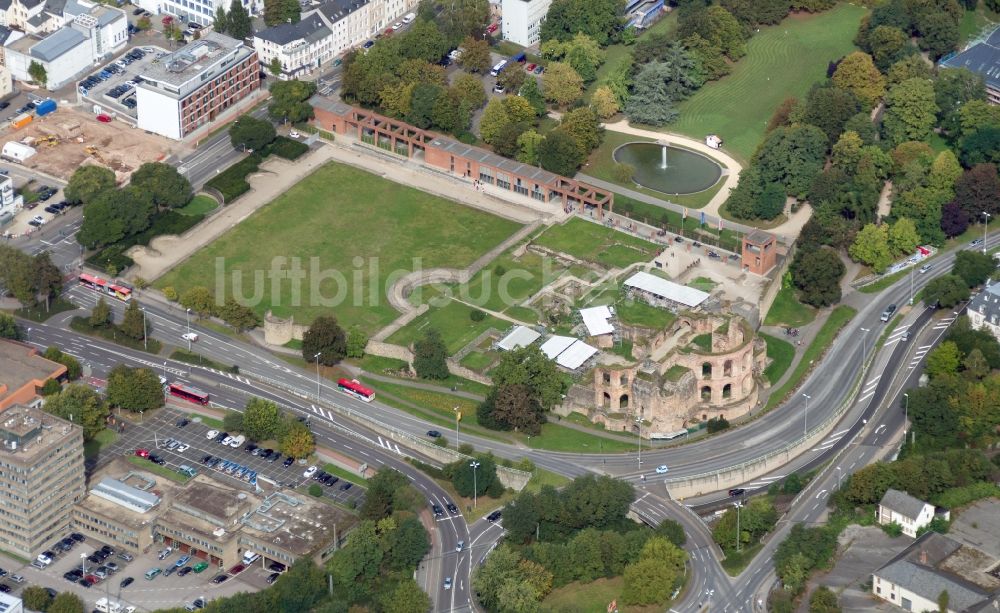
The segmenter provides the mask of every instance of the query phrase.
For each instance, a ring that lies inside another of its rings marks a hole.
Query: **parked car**
[[[176,574],[180,577],[186,576],[187,574],[191,573],[193,569],[192,568],[191,566],[186,566],[178,570]]]
[[[292,456],[288,456],[284,462],[283,461],[283,466],[286,468],[292,465],[293,464],[295,460]]]
[[[134,582],[134,578],[130,577],[125,577],[120,583],[120,588],[123,589],[127,587],[133,583]]]
[[[274,572],[269,575],[266,580],[267,584],[272,584],[280,577],[280,573]]]
[[[148,458],[149,456],[149,452],[147,449],[141,448],[140,449],[136,449],[135,454],[137,456],[143,458]]]
[[[307,478],[311,478],[318,470],[318,468],[314,465],[309,467],[304,471],[303,476],[303,477]]]
[[[217,585],[222,583],[228,580],[229,576],[224,574],[220,574],[215,577],[211,580],[211,583]]]
[[[502,510],[496,510],[488,515],[487,518],[488,522],[493,523],[501,519],[502,515]]]
[[[210,440],[215,438],[219,433],[219,431],[217,430],[211,430],[206,433],[206,439]]]

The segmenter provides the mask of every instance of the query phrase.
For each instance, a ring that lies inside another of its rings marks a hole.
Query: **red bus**
[[[171,383],[168,388],[169,393],[174,396],[178,397],[191,402],[207,405],[209,401],[209,394],[200,390],[177,383]]]
[[[343,392],[356,397],[366,402],[371,402],[374,398],[374,391],[361,385],[360,382],[355,379],[349,380],[341,377],[338,382],[338,388]]]
[[[132,290],[126,286],[114,284],[107,280],[87,274],[81,274],[79,277],[80,284],[88,288],[121,301],[126,302],[130,301],[132,294]]]

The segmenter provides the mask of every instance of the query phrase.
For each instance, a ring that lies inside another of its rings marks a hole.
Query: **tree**
[[[909,56],[914,54],[916,50],[911,43],[908,35],[897,27],[882,25],[873,29],[868,36],[868,49],[877,68],[883,72],[887,72],[892,65]]]
[[[822,168],[827,148],[827,139],[825,133],[818,127],[806,124],[801,124],[788,127],[777,128],[765,137],[754,157],[757,170],[763,184],[779,184],[785,187],[785,194],[802,197],[807,193],[812,182]]]
[[[72,381],[80,378],[82,374],[82,367],[77,359],[73,356],[63,352],[56,347],[50,346],[43,353],[43,357],[66,366],[67,370],[67,378]]]
[[[969,224],[969,219],[967,214],[957,202],[952,201],[946,204],[942,207],[941,224],[941,229],[948,238],[952,238],[965,232]]]
[[[485,74],[490,69],[492,61],[490,50],[489,43],[483,39],[467,37],[463,40],[461,45],[462,53],[458,59],[458,63],[469,72]],[[481,82],[477,81],[482,89]]]
[[[219,5],[215,12],[213,22],[213,30],[219,33],[225,33],[228,29],[228,17],[224,6]]]
[[[301,20],[300,4],[295,0],[264,0],[264,18],[265,24],[269,27],[285,23],[297,23]]]
[[[970,292],[969,288],[962,278],[953,274],[941,276],[930,281],[925,287],[922,295],[925,304],[932,305],[936,304],[944,308],[950,308],[969,298]]]
[[[230,432],[239,432],[243,430],[243,415],[241,412],[233,410],[226,410],[223,420],[223,430]]]
[[[252,24],[250,16],[240,0],[232,0],[227,15],[227,34],[236,39],[241,41],[249,37],[252,33]]]
[[[572,0],[554,0],[549,9],[541,27],[541,41],[547,41],[551,39],[568,40],[579,33],[592,37],[601,48],[620,39],[622,31],[622,16],[624,3],[614,0],[589,0],[585,2],[576,2]]]
[[[551,62],[542,76],[544,96],[546,100],[552,102],[558,106],[564,107],[573,103],[580,99],[583,89],[583,81],[579,74],[568,64],[561,62]]]
[[[30,585],[21,592],[21,598],[25,607],[32,610],[39,611],[47,611],[53,599],[43,587],[36,585]]]
[[[565,112],[558,128],[569,134],[580,149],[581,157],[585,159],[587,155],[600,144],[603,132],[598,116],[591,107],[581,107]]]
[[[60,294],[63,284],[63,272],[51,260],[50,254],[46,251],[42,251],[30,259],[33,295],[33,299],[28,301],[29,305],[35,302],[34,298],[43,298],[47,310],[49,309],[50,301]]]
[[[809,613],[840,613],[841,611],[836,594],[826,586],[820,586],[811,594],[809,602]]]
[[[88,203],[99,194],[105,191],[114,189],[116,182],[114,172],[107,168],[97,165],[85,165],[77,168],[73,173],[64,191],[65,200],[70,203]]]
[[[84,206],[84,220],[77,237],[78,242],[89,247],[104,246],[118,241],[127,236],[136,234],[148,228],[156,211],[150,195],[135,187],[129,186],[120,190],[106,190],[96,195],[91,202]]]
[[[452,2],[441,2],[437,5],[439,12],[435,21],[439,24],[449,41],[460,41],[470,37],[478,40],[482,38],[490,19],[490,12],[488,0],[456,0]]]
[[[843,131],[845,122],[860,111],[861,105],[858,99],[852,92],[832,86],[812,88],[806,100],[806,106],[803,121],[818,127],[825,132],[830,142],[835,142]]]
[[[131,185],[149,194],[155,205],[168,208],[180,208],[187,204],[193,198],[191,183],[172,165],[160,162],[149,162],[142,165],[133,174],[130,181]]]
[[[510,93],[518,93],[528,77],[524,69],[518,64],[510,66],[500,73],[497,80],[498,84]],[[530,80],[534,80],[533,75]]]
[[[961,360],[961,354],[956,344],[952,341],[944,341],[939,345],[927,354],[925,371],[929,377],[935,378],[957,373]]]
[[[42,64],[32,59],[28,69],[28,73],[32,80],[43,88],[47,88],[47,81],[48,77],[46,68]]]
[[[871,56],[862,52],[853,52],[841,60],[832,78],[834,86],[851,92],[868,108],[875,106],[885,93],[884,78],[873,63]]]
[[[85,440],[90,440],[105,428],[105,422],[110,413],[108,406],[103,397],[89,386],[80,384],[71,384],[64,388],[59,393],[46,398],[44,408],[47,412],[82,426]]]
[[[539,134],[533,129],[529,129],[519,135],[517,141],[518,149],[517,160],[524,163],[534,165],[539,164],[538,150],[545,137]]]
[[[447,348],[439,332],[433,328],[429,328],[421,339],[414,343],[413,352],[414,356],[413,367],[419,377],[427,379],[446,379],[449,375],[447,360]]]
[[[280,443],[282,453],[294,458],[305,458],[312,454],[315,450],[315,442],[313,434],[305,424],[296,420],[288,428],[286,432],[282,435]]]
[[[925,79],[914,78],[902,82],[892,88],[886,97],[886,110],[883,120],[883,131],[890,142],[896,144],[908,141],[920,141],[926,139],[936,120],[937,107],[932,83]]]
[[[975,250],[962,250],[956,254],[952,270],[952,274],[956,275],[963,279],[968,287],[972,288],[983,284],[996,269],[996,263],[991,255]]]
[[[14,318],[14,317],[6,313],[0,313],[0,338],[3,338],[13,340],[22,340],[24,335],[23,331]]]
[[[543,410],[548,411],[561,401],[565,383],[563,378],[552,361],[547,358],[537,347],[524,347],[503,354],[500,360],[491,373],[491,377],[495,387],[510,385],[525,385],[529,387],[533,396],[537,399]]]
[[[529,386],[522,384],[496,386],[477,411],[481,424],[496,429],[521,431],[531,435],[536,435],[540,433],[542,424],[546,421],[544,412]]]
[[[947,590],[942,590],[939,594],[937,598],[937,602],[938,608],[939,613],[947,613],[949,609],[950,596]],[[836,610],[839,611],[839,608]]]
[[[275,140],[276,132],[274,125],[268,121],[257,119],[248,115],[244,115],[230,126],[228,131],[233,148],[254,151],[261,149]]]
[[[996,166],[992,164],[978,164],[963,173],[955,183],[955,203],[963,209],[969,219],[981,218],[983,211],[995,216],[1000,210],[1000,179]]]
[[[244,408],[243,431],[247,438],[254,441],[259,441],[271,439],[276,435],[281,424],[281,414],[278,406],[273,402],[260,398],[254,397],[249,400]]]
[[[835,252],[829,249],[821,248],[810,249],[803,247],[796,254],[791,266],[792,278],[795,285],[799,290],[799,299],[806,304],[818,307],[825,307],[839,302],[841,297],[840,279],[847,270],[843,263]]]
[[[962,162],[967,166],[985,163],[1000,164],[1000,127],[988,127],[977,130],[959,141]]]
[[[948,14],[942,12],[928,16],[921,28],[921,36],[918,40],[920,48],[928,52],[931,59],[935,61],[953,51],[957,48],[960,36],[958,22]]]
[[[607,86],[601,86],[596,89],[591,99],[591,104],[593,109],[601,120],[608,120],[619,112],[619,106],[616,98],[611,89]]]
[[[216,304],[215,299],[207,287],[201,286],[192,286],[181,294],[179,301],[182,306],[192,311],[199,317],[204,317],[210,315],[216,311]]]
[[[359,326],[355,325],[349,330],[346,341],[346,357],[353,358],[360,358],[364,357],[365,351],[368,341],[368,336]]]
[[[413,87],[412,93],[410,99],[410,108],[405,120],[419,128],[426,129],[431,126],[434,113],[434,109],[437,102],[443,91],[441,87],[432,83],[416,83]]]
[[[870,266],[878,273],[884,271],[892,261],[892,253],[889,246],[888,237],[888,225],[867,224],[857,235],[855,241],[849,249],[850,256],[855,260]]]
[[[527,123],[509,123],[504,125],[499,134],[494,137],[492,145],[494,152],[501,156],[508,158],[515,158],[519,150],[518,141],[521,134],[527,130]]]
[[[958,160],[952,151],[946,149],[938,154],[931,166],[927,179],[927,186],[936,189],[941,190],[953,195],[956,181],[962,176],[963,170]]]
[[[164,396],[159,377],[149,368],[131,368],[120,364],[112,369],[108,374],[106,391],[108,404],[117,407],[134,412],[147,411],[164,406]]]
[[[260,323],[260,318],[252,308],[240,304],[230,295],[225,301],[221,307],[218,307],[218,316],[229,325],[237,331],[243,331],[257,327]]]
[[[535,119],[535,113],[529,102],[520,96],[507,96],[502,99],[503,105],[508,118],[511,123],[523,123],[527,124]]]
[[[474,76],[467,74],[459,74],[454,80],[452,84],[452,88],[459,96],[462,102],[466,105],[467,109],[480,109],[486,102],[487,98],[482,81]]]
[[[504,127],[512,123],[501,98],[492,98],[486,106],[480,121],[480,135],[486,143],[492,144]]]
[[[557,128],[548,134],[538,146],[538,161],[542,168],[551,172],[568,177],[574,176],[578,168],[583,161],[579,148],[574,139],[564,131]]]
[[[541,52],[546,59],[568,63],[586,83],[592,82],[596,78],[598,69],[605,59],[605,54],[594,39],[582,33],[578,33],[570,39],[563,41],[553,39],[542,43]]]
[[[475,457],[475,463],[479,465],[474,470],[472,462],[462,460],[450,465],[453,484],[457,493],[463,497],[470,498],[474,496],[482,496],[490,486],[496,478],[496,465],[492,456],[480,455]]]
[[[47,613],[84,613],[85,609],[84,603],[78,596],[71,592],[59,592],[47,609]]]
[[[895,253],[900,254],[905,254],[912,253],[920,243],[920,237],[917,233],[914,223],[909,219],[904,217],[899,219],[889,228],[888,237],[890,249]]]
[[[367,482],[368,487],[364,501],[359,511],[359,516],[364,520],[379,520],[392,515],[396,510],[397,492],[410,486],[406,475],[392,468],[382,467]]]
[[[113,324],[113,314],[110,307],[102,295],[98,300],[91,312],[89,319],[89,324],[95,328],[100,328],[109,326]]]
[[[122,333],[131,338],[137,340],[141,340],[145,338],[148,333],[148,323],[142,310],[137,300],[131,300],[125,310],[122,322],[119,329]]]
[[[308,102],[309,98],[316,92],[317,87],[314,82],[294,79],[286,81],[278,81],[270,86],[271,102],[268,107],[268,113],[271,118],[282,122],[286,121],[296,123],[307,121],[313,117],[313,108]]]
[[[407,577],[399,581],[392,590],[386,593],[381,600],[383,613],[423,613],[431,608],[432,603],[430,598],[416,582],[413,578]]]
[[[920,54],[913,54],[893,64],[890,68],[887,77],[887,85],[891,87],[906,80],[912,78],[931,79],[934,77],[932,68]]]
[[[946,133],[954,135],[958,133],[961,127],[959,110],[966,108],[971,101],[985,101],[986,97],[985,83],[982,76],[964,68],[956,69],[940,67],[934,83],[935,99],[939,109],[939,124]]]
[[[316,318],[303,336],[302,356],[307,362],[312,363],[317,362],[317,354],[319,363],[325,366],[332,366],[336,364],[346,356],[347,350],[346,335],[334,316],[323,315]]]

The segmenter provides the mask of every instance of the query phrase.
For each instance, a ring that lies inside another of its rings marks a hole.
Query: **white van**
[[[234,438],[229,442],[229,446],[233,448],[238,448],[242,446],[246,441],[246,437],[243,435],[239,435]]]
[[[260,555],[255,552],[251,550],[249,550],[244,553],[242,562],[246,567],[253,563],[260,558]]]
[[[101,597],[95,604],[95,610],[99,611],[102,613],[121,613],[123,609],[119,603],[112,601],[105,597]]]
[[[496,77],[504,70],[508,63],[508,60],[502,60],[492,67],[491,72],[490,71],[491,76]]]
[[[411,23],[415,20],[416,16],[413,12],[410,12],[403,16],[401,20],[403,23],[407,24]]]

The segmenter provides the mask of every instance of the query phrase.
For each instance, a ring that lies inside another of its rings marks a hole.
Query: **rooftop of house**
[[[5,399],[26,386],[31,385],[42,385],[47,379],[60,377],[66,371],[66,367],[62,365],[44,358],[32,346],[9,340],[0,339],[0,407]]]
[[[36,462],[39,456],[51,454],[54,448],[64,444],[71,444],[78,438],[82,448],[82,428],[70,422],[49,414],[40,409],[19,405],[15,405],[0,413],[0,439],[3,443],[0,447],[0,459],[26,465]]]
[[[208,30],[200,39],[189,43],[176,51],[150,63],[141,74],[143,79],[179,87],[219,64],[233,52],[243,48],[248,55],[252,50],[245,47],[241,41]]]
[[[988,87],[995,89],[1000,89],[1000,26],[985,39],[970,46],[964,50],[941,62],[941,66],[948,68],[965,68],[978,74],[982,75]]]
[[[284,23],[259,31],[254,35],[258,38],[279,45],[283,46],[296,41],[314,42],[330,35],[330,31],[321,19],[314,12],[306,15],[298,23]]]
[[[880,505],[911,519],[917,518],[927,503],[916,498],[903,491],[889,488],[886,492],[880,502]]]

